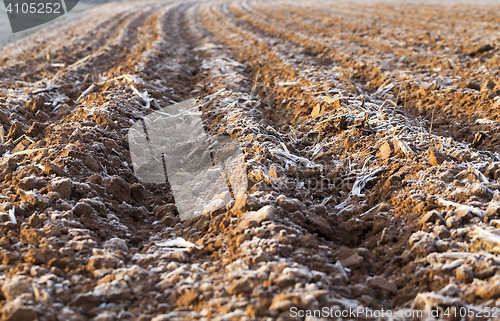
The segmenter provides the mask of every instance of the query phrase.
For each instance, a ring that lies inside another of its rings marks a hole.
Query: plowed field
[[[391,311],[395,320],[419,320],[430,314],[448,320],[473,320],[500,319],[500,116],[500,4],[404,2],[258,1],[215,2],[149,1],[108,3],[42,29],[0,49],[0,121],[3,132],[0,147],[0,304],[1,320],[305,320],[355,320],[390,319],[380,311]],[[129,145],[129,127],[164,107],[193,98],[198,102],[205,131],[211,135],[223,134],[237,140],[244,154],[248,191],[223,207],[187,220],[181,221],[169,183],[142,182],[134,172]]]

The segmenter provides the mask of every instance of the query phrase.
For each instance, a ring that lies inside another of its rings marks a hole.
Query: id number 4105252
[[[456,307],[448,308],[443,311],[443,316],[456,318],[457,317],[463,318],[467,317],[488,318],[495,318],[500,317],[500,309],[497,307],[488,308],[490,307],[476,307],[472,308],[462,307],[458,308]]]
[[[20,4],[18,3],[12,4],[14,3],[9,3],[5,10],[9,13],[44,13],[57,13],[55,14],[61,13],[61,3],[52,3],[34,2],[32,3],[24,3]]]

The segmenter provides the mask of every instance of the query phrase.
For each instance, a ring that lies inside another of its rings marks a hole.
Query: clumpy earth
[[[289,309],[358,309],[429,312],[440,308],[442,320],[460,320],[442,312],[449,308],[468,310],[466,320],[485,320],[479,311],[500,306],[500,156],[499,152],[500,112],[500,6],[492,4],[461,4],[342,2],[314,1],[156,2],[116,2],[94,8],[61,25],[56,24],[0,49],[0,183],[0,320],[141,320],[294,320]],[[126,136],[131,125],[158,109],[192,98],[198,99],[206,133],[228,135],[239,142],[245,158],[248,191],[224,208],[181,222],[169,185],[140,182],[134,173]]]

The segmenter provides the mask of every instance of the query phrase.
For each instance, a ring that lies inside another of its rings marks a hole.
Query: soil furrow
[[[97,18],[96,24],[93,24],[91,20],[84,30],[71,30],[61,36],[67,35],[67,39],[60,37],[53,40],[54,44],[48,43],[46,48],[41,49],[37,52],[31,52],[25,56],[16,57],[17,63],[13,65],[10,63],[0,70],[3,75],[4,81],[8,80],[12,82],[16,78],[20,80],[30,82],[37,81],[50,75],[59,72],[61,67],[54,67],[50,64],[55,63],[69,65],[83,58],[91,52],[97,50],[109,36],[119,25],[128,19],[132,13],[126,14],[123,12],[120,14],[112,15],[103,21],[102,17]],[[73,37],[74,34],[81,35],[81,37]],[[81,29],[81,24],[74,28]],[[40,40],[46,43],[47,40]]]
[[[403,83],[392,90],[394,100],[399,97],[398,103],[404,103],[410,113],[416,118],[423,114],[427,117],[421,121],[430,128],[433,113],[442,113],[443,109],[454,116],[461,115],[460,117],[471,117],[475,120],[486,117],[496,119],[497,115],[492,117],[491,113],[496,112],[488,108],[494,104],[493,96],[474,92],[461,90],[457,96],[451,93],[450,85],[455,84],[461,79],[465,79],[471,76],[460,72],[463,68],[453,68],[448,76],[452,81],[439,82],[433,87],[429,83],[436,72],[426,68],[422,69],[422,74],[413,72],[405,73],[401,76],[392,73],[405,65],[397,64],[390,69],[387,64],[379,65],[378,71],[382,70],[385,77],[381,77],[379,73],[375,73],[365,67],[364,63],[358,64],[351,62],[348,55],[338,57],[339,52],[333,51],[336,53],[328,55],[346,67],[353,66],[354,72],[354,79],[361,77],[362,83],[369,80],[368,89],[374,91],[388,79],[394,78],[393,82],[397,82],[399,78]],[[441,135],[452,135],[456,139],[472,142],[474,135],[467,134],[474,131],[467,128],[464,134],[458,129],[468,127],[459,122],[450,126],[448,121],[433,123],[433,128]],[[274,29],[270,27],[264,27],[269,23],[261,21],[260,27],[265,31],[273,33],[277,36],[288,34],[291,41],[306,48],[312,48],[313,54],[323,56],[324,50],[307,46],[313,34],[297,38],[296,33],[287,32],[282,29]],[[482,148],[491,151],[498,151],[495,144],[489,141],[495,136],[491,135],[486,139]],[[489,79],[488,71],[478,73],[471,75],[480,83]],[[430,97],[422,100],[418,90],[423,87],[431,89]],[[246,21],[252,24],[256,24],[258,20],[246,16]],[[421,105],[431,105],[432,108],[422,108]],[[488,111],[489,117],[482,109],[482,105]],[[364,58],[365,61],[373,61],[373,58]],[[445,72],[449,69],[445,67],[441,73]],[[473,109],[468,108],[472,103]],[[383,55],[380,52],[378,58]],[[387,58],[389,62],[393,58]],[[405,69],[409,69],[407,63]],[[481,130],[481,126],[476,127]],[[436,107],[432,106],[434,102]],[[280,16],[288,16],[284,14]]]

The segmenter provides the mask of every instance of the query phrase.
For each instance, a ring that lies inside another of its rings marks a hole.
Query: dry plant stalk
[[[126,74],[114,78],[99,82],[93,84],[86,89],[77,99],[77,101],[79,101],[94,90],[97,86],[102,86],[109,83],[123,79],[124,79],[130,82],[137,83],[141,82],[141,79],[135,76]],[[87,79],[87,77],[84,78]]]
[[[132,85],[131,86],[132,90],[142,99],[146,102],[146,107],[144,108],[149,108],[151,103],[156,109],[160,110],[161,108],[154,98],[149,98],[147,91],[143,92],[145,93],[140,93],[139,90]]]
[[[267,99],[268,107],[271,111],[272,109],[271,103],[270,101],[270,97],[266,87],[264,87],[264,89]]]
[[[349,92],[356,95],[360,95],[360,91],[357,88],[355,84],[352,79],[353,74],[353,70],[350,68],[346,69],[342,69],[340,72],[340,76],[339,79],[343,82],[347,84],[350,88]]]
[[[46,148],[39,148],[37,149],[25,150],[13,153],[14,154],[9,155],[9,157],[12,157],[20,155],[25,155],[34,153],[40,151],[48,149]]]
[[[435,109],[436,109],[436,105],[434,105],[431,118],[431,122],[429,132],[429,136],[431,136],[432,129],[434,117]]]
[[[259,68],[256,74],[256,75],[253,80],[252,88],[250,94],[250,100],[254,99],[253,98],[253,96],[257,86],[258,78],[259,78],[261,69]]]

